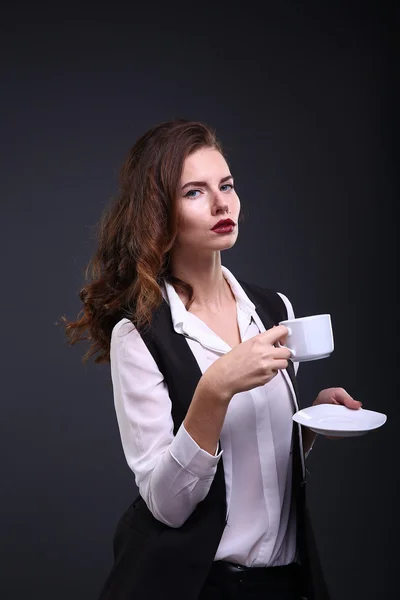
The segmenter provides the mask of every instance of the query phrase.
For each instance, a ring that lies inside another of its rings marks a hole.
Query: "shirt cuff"
[[[222,454],[222,449],[218,453],[219,447],[219,443],[215,455],[212,455],[203,449],[197,444],[186,430],[182,422],[169,448],[170,453],[175,460],[179,463],[181,467],[187,470],[200,479],[213,475],[216,469],[219,459]]]

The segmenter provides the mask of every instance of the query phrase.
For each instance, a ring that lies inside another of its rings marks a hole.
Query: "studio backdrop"
[[[336,348],[329,359],[300,365],[299,378],[302,406],[309,406],[323,387],[342,386],[367,408],[388,414],[386,425],[364,436],[337,441],[318,438],[308,460],[309,498],[323,565],[334,600],[371,600],[398,597],[389,590],[397,581],[399,523],[396,492],[399,482],[397,459],[398,420],[396,301],[394,290],[397,273],[395,238],[394,71],[393,33],[397,23],[384,2],[354,6],[350,3],[301,4],[290,2],[251,4],[242,2],[226,5],[98,5],[89,8],[28,4],[3,9],[2,28],[2,252],[2,368],[1,433],[2,461],[0,597],[5,600],[95,600],[112,563],[112,536],[119,516],[137,494],[134,478],[124,459],[114,409],[109,365],[81,364],[88,345],[67,346],[59,317],[76,318],[81,308],[78,293],[84,283],[84,270],[95,248],[96,222],[118,187],[117,172],[130,147],[148,127],[179,116],[213,125],[222,141],[241,202],[243,216],[236,245],[222,254],[222,261],[237,278],[287,294],[297,315],[331,313]]]

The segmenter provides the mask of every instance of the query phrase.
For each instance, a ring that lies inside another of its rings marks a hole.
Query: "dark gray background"
[[[284,292],[291,299],[297,316],[328,311],[332,316],[336,348],[330,359],[301,366],[299,374],[303,405],[309,405],[322,387],[343,386],[367,408],[388,414],[386,426],[365,436],[336,442],[319,438],[309,459],[309,497],[324,566],[334,600],[390,598],[397,572],[399,520],[394,491],[399,480],[396,370],[397,321],[394,201],[396,193],[395,162],[394,34],[399,22],[387,3],[282,3],[237,2],[226,7],[196,3],[139,6],[129,3],[75,9],[71,4],[26,6],[17,3],[2,12],[1,26],[2,204],[4,208],[2,242],[2,460],[0,598],[5,599],[95,600],[112,562],[111,541],[116,521],[137,492],[123,455],[114,412],[109,366],[80,363],[87,345],[66,346],[62,328],[54,325],[62,313],[74,319],[80,310],[78,293],[83,283],[83,270],[94,249],[94,227],[103,208],[117,188],[116,173],[130,146],[149,126],[174,117],[198,118],[215,127],[225,145],[245,214],[237,244],[221,258],[237,277]]]

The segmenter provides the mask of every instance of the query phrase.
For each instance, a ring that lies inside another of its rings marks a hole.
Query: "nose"
[[[227,202],[227,198],[225,194],[219,190],[215,192],[214,197],[214,210],[217,214],[222,212],[223,213],[228,213],[229,211],[229,203]]]

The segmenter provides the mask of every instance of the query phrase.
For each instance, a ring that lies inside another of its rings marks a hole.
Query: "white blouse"
[[[214,560],[226,560],[248,566],[267,566],[288,564],[295,559],[295,516],[291,510],[291,446],[292,416],[297,407],[292,386],[286,371],[281,371],[267,384],[248,391],[235,394],[230,402],[220,436],[220,451],[214,456],[199,447],[182,424],[174,437],[171,404],[167,386],[151,354],[137,330],[128,319],[122,319],[113,328],[111,340],[111,373],[116,414],[124,453],[140,493],[155,518],[171,527],[180,527],[208,493],[220,459],[223,453],[227,500],[227,522]],[[164,297],[170,307],[174,330],[185,336],[202,373],[217,359],[232,349],[198,317],[187,310],[172,285],[165,282]],[[253,304],[231,272],[222,265],[222,271],[236,298],[238,323],[243,342],[265,330]],[[288,318],[294,318],[292,306],[286,296],[280,294],[288,310]],[[293,363],[297,373],[298,363]]]

